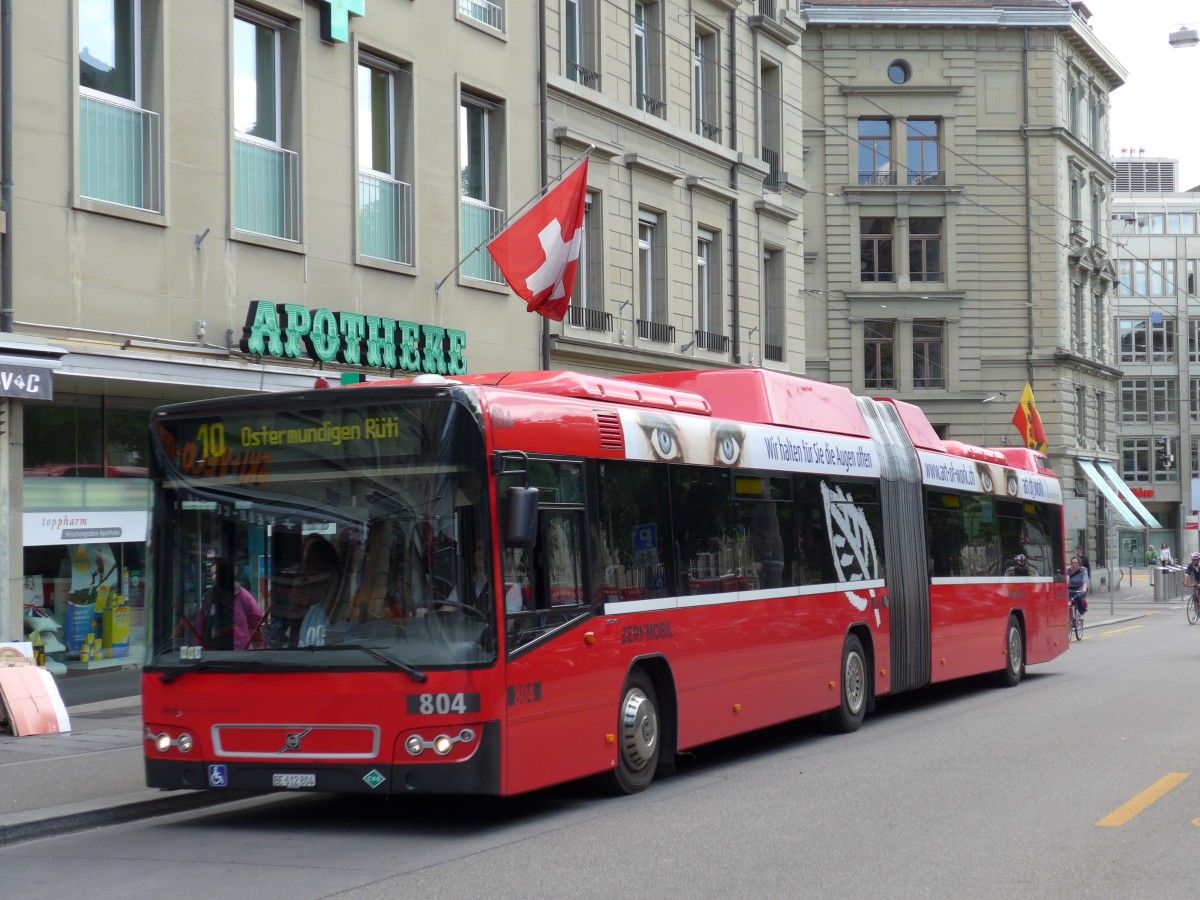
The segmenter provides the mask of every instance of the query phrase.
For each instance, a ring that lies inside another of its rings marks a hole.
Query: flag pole
[[[595,148],[595,144],[589,144],[582,154],[572,160],[563,170],[557,178],[543,186],[528,200],[468,253],[462,257],[450,271],[436,283],[434,289],[435,299],[440,298],[440,290],[444,283],[462,267],[466,261],[499,234],[514,220],[540,199],[546,192],[550,190],[560,182],[582,161],[589,156]]]

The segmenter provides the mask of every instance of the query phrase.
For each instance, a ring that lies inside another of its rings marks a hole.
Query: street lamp
[[[1169,37],[1169,43],[1174,48],[1182,48],[1193,47],[1200,43],[1200,33],[1195,29],[1191,29],[1184,25],[1178,30],[1171,33]]]

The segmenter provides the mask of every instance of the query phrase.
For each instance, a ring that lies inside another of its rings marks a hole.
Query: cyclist
[[[1083,568],[1079,557],[1072,557],[1070,561],[1070,567],[1067,580],[1068,586],[1069,601],[1075,605],[1081,618],[1086,612],[1088,607],[1086,596],[1089,582],[1087,570]]]
[[[1191,556],[1191,560],[1184,570],[1184,585],[1192,587],[1193,598],[1200,592],[1200,552],[1193,552]]]

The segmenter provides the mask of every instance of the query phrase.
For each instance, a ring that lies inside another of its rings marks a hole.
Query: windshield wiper
[[[418,669],[409,664],[386,653],[380,648],[358,644],[339,643],[335,644],[310,646],[302,649],[313,651],[340,650],[344,649],[361,651],[384,663],[409,675],[415,682],[422,683],[428,681],[428,676]]]
[[[239,670],[260,667],[264,664],[260,661],[247,660],[205,659],[185,668],[160,675],[160,683],[168,684],[186,675],[196,672],[213,669]]]

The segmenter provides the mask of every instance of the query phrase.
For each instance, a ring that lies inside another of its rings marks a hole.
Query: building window
[[[1081,198],[1082,194],[1082,176],[1075,173],[1072,177],[1070,183],[1070,217],[1073,222],[1082,222]]]
[[[727,339],[723,332],[722,307],[721,302],[718,241],[716,233],[701,229],[697,235],[695,265],[698,334],[697,338],[702,348],[724,352]]]
[[[1093,297],[1091,330],[1092,334],[1092,357],[1096,360],[1103,363],[1107,362],[1108,357],[1106,327],[1106,306],[1104,293],[1095,293]]]
[[[1139,482],[1144,483],[1150,481],[1150,438],[1125,438],[1121,439],[1122,465],[1122,476],[1125,481],[1133,483]]]
[[[1190,378],[1189,383],[1189,421],[1192,423],[1200,423],[1200,378]]]
[[[1154,234],[1162,234],[1166,233],[1166,218],[1165,213],[1149,213],[1137,216],[1136,221],[1137,233],[1141,235]]]
[[[411,78],[408,69],[381,59],[362,55],[358,67],[359,246],[363,256],[410,265],[415,264],[415,228],[412,181],[411,110]]]
[[[786,335],[784,250],[775,248],[765,248],[763,252],[763,263],[761,298],[765,318],[764,331],[764,358],[776,362],[784,362],[784,348]]]
[[[657,116],[665,117],[666,107],[663,73],[663,35],[661,21],[661,2],[642,2],[638,1],[635,6],[634,52],[636,107]]]
[[[1178,415],[1178,409],[1177,380],[1173,378],[1155,378],[1152,382],[1152,421],[1156,423],[1173,423],[1177,421]]]
[[[1126,423],[1145,423],[1149,421],[1149,388],[1147,379],[1141,378],[1129,378],[1120,380],[1121,396],[1121,422]]]
[[[1079,110],[1080,88],[1078,84],[1072,78],[1069,89],[1068,108],[1068,126],[1072,132],[1078,133],[1079,129]]]
[[[858,183],[863,185],[878,184],[890,185],[897,183],[891,157],[891,121],[886,119],[860,119],[858,123],[858,144],[859,174]]]
[[[501,32],[505,31],[505,0],[459,0],[459,10],[461,14]]]
[[[1186,293],[1190,296],[1194,296],[1197,291],[1197,269],[1200,268],[1200,261],[1192,259],[1186,260]]]
[[[719,121],[719,95],[720,85],[718,59],[718,41],[716,33],[705,31],[697,27],[694,48],[694,127],[697,134],[710,140],[719,141],[721,136]]]
[[[1087,432],[1086,403],[1086,394],[1085,389],[1081,386],[1075,387],[1075,426],[1078,445],[1083,445]]]
[[[588,191],[585,208],[583,239],[576,274],[576,281],[572,296],[572,306],[592,312],[600,312],[604,306],[602,249],[603,233],[601,225],[600,194]],[[611,330],[611,322],[607,327],[593,330]],[[578,317],[583,319],[592,317],[585,313]]]
[[[888,78],[893,84],[900,85],[908,82],[912,74],[911,69],[907,62],[900,60],[896,60],[889,65],[887,71]]]
[[[1119,354],[1121,363],[1147,363],[1147,323],[1145,319],[1139,320],[1119,320]]]
[[[162,212],[162,172],[161,119],[159,113],[146,108],[144,99],[150,92],[142,81],[155,66],[144,65],[149,49],[161,45],[156,36],[144,28],[144,10],[142,0],[79,0],[79,194],[86,198],[152,212]],[[157,9],[157,0],[147,0],[146,5]]]
[[[909,119],[906,124],[907,138],[907,158],[906,163],[908,174],[907,180],[909,185],[937,185],[944,184],[943,174],[940,170],[940,159],[939,124],[938,120]]]
[[[860,249],[861,253],[860,276],[862,282],[890,282],[894,280],[893,257],[893,220],[885,218],[861,218],[860,223]]]
[[[1194,363],[1200,362],[1200,319],[1193,318],[1188,320],[1188,342],[1189,362]]]
[[[1176,261],[1172,259],[1157,259],[1148,261],[1149,275],[1150,297],[1174,296],[1177,291]]]
[[[763,62],[760,72],[760,79],[761,155],[769,170],[764,184],[771,189],[781,187],[783,173],[782,144],[782,91],[780,66]]]
[[[896,387],[895,372],[895,321],[867,320],[864,324],[864,385],[866,389],[891,389]]]
[[[1200,440],[1194,439],[1191,441],[1190,466],[1190,473],[1192,478],[1200,477]]]
[[[235,14],[233,34],[234,46],[233,60],[234,82],[240,87],[234,93],[234,158],[235,228],[242,231],[294,241],[300,241],[300,158],[297,152],[289,148],[296,133],[278,74],[291,68],[288,64],[295,56],[296,28],[240,7]]]
[[[569,79],[587,87],[599,89],[600,85],[597,0],[566,0],[565,13],[566,75]]]
[[[639,317],[643,322],[665,326],[667,322],[667,308],[663,277],[664,252],[660,244],[662,240],[658,214],[640,210],[638,220],[638,285]]]
[[[1072,346],[1075,353],[1082,356],[1086,354],[1085,325],[1083,291],[1083,285],[1077,282],[1072,284]]]
[[[918,389],[937,389],[944,388],[944,323],[940,321],[918,321],[913,322],[913,388]]]
[[[1096,407],[1097,441],[1098,449],[1102,451],[1107,449],[1107,396],[1102,392],[1097,392],[1096,397]]]
[[[1166,228],[1168,234],[1181,235],[1189,235],[1196,234],[1196,217],[1194,213],[1168,213]]]
[[[943,281],[941,256],[942,240],[942,218],[910,218],[909,223],[909,279],[914,282],[939,282]]]
[[[1150,359],[1151,363],[1174,362],[1176,353],[1176,320],[1172,318],[1164,318],[1158,312],[1151,315],[1150,326]]]
[[[1132,260],[1123,259],[1118,261],[1118,275],[1119,281],[1118,292],[1119,296],[1126,297],[1133,296],[1132,283]]]
[[[502,285],[503,278],[497,266],[483,246],[505,222],[502,153],[504,138],[504,118],[502,106],[479,97],[463,94],[460,101],[459,118],[461,215],[460,258],[466,258],[461,271],[465,277]]]

